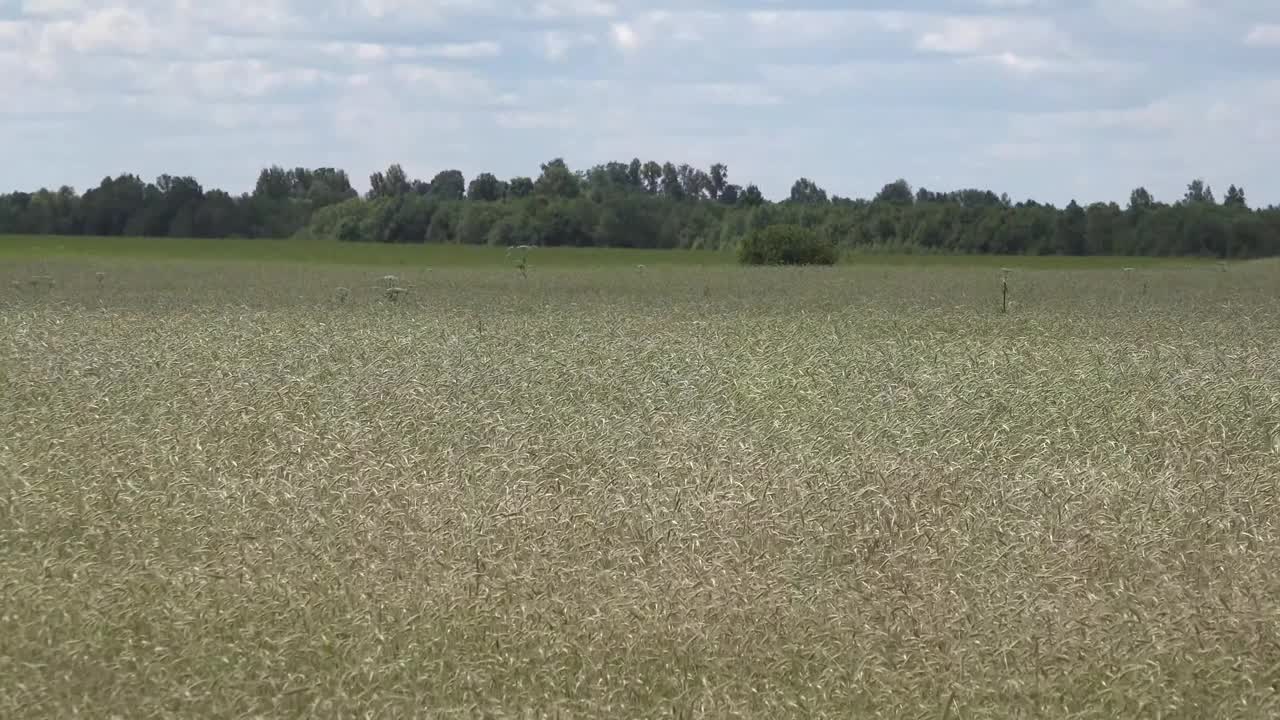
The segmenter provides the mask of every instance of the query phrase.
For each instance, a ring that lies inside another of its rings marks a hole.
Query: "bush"
[[[359,242],[365,240],[360,220],[353,217],[347,217],[339,221],[336,232],[336,236],[339,241],[348,242]]]
[[[739,259],[741,263],[752,265],[833,265],[837,260],[837,253],[834,244],[821,238],[815,231],[797,225],[775,224],[754,231],[745,237],[739,247]]]
[[[359,199],[354,199],[321,208],[313,213],[309,223],[299,234],[311,238],[339,238],[345,240],[364,240],[358,232],[354,233],[348,231],[344,237],[343,228],[353,224],[358,228],[360,224],[370,213],[369,203]]]

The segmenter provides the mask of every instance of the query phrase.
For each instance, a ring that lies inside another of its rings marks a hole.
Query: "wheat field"
[[[68,258],[8,262],[0,276],[0,717],[749,718],[1262,718],[1280,715],[1280,263],[1174,268],[1012,271],[1008,313],[1001,313],[1001,271],[991,268],[848,267],[821,269],[662,268],[396,269],[217,262],[130,262]]]

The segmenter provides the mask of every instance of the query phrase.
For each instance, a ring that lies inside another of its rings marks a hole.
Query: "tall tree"
[[[728,183],[728,171],[727,166],[722,163],[715,163],[710,168],[709,176],[710,182],[710,198],[713,200],[719,200],[725,191]]]
[[[644,189],[643,164],[639,158],[633,158],[628,167],[628,181],[630,186],[635,189]]]
[[[1241,209],[1247,209],[1247,204],[1243,188],[1240,188],[1233,184],[1229,186],[1223,201],[1223,206]]]
[[[564,198],[576,198],[580,192],[580,180],[568,167],[563,158],[555,158],[541,166],[542,172],[539,178],[535,182],[535,192],[549,197]]]
[[[286,198],[290,195],[292,183],[288,173],[281,166],[273,165],[262,170],[259,175],[253,192],[254,197],[280,200]]]
[[[507,190],[509,197],[516,198],[522,198],[527,197],[533,193],[534,189],[534,182],[530,177],[513,177],[508,184]]]
[[[876,196],[874,200],[878,202],[897,205],[911,205],[914,201],[914,195],[910,184],[904,179],[899,179],[885,185]]]
[[[789,201],[798,204],[826,204],[828,200],[827,192],[811,180],[803,177],[795,181],[791,189]]]
[[[738,203],[743,191],[739,185],[733,184],[727,184],[720,193],[718,200],[725,205],[732,206]]]
[[[536,184],[531,178],[514,178],[508,187],[486,172],[467,185],[459,170],[440,172],[433,183],[408,178],[398,164],[371,176],[370,201],[360,200],[343,170],[265,167],[250,192],[239,195],[204,188],[193,177],[166,173],[149,184],[131,175],[109,176],[80,196],[72,187],[0,194],[0,233],[30,233],[286,237],[307,226],[314,235],[350,241],[531,243],[679,248],[732,246],[748,232],[777,223],[798,223],[815,228],[821,237],[848,247],[901,244],[947,252],[1179,254],[1249,257],[1280,254],[1280,208],[1249,210],[1242,187],[1231,186],[1218,206],[1208,185],[1194,181],[1176,204],[1157,203],[1143,187],[1130,193],[1127,211],[1115,203],[1095,203],[1083,209],[1074,201],[1063,210],[1029,199],[1013,204],[1006,195],[974,187],[941,192],[911,189],[903,182],[888,183],[873,199],[828,197],[814,182],[801,179],[786,203],[768,203],[756,185],[744,188],[727,182],[727,170],[717,163],[707,173],[687,165],[644,163],[637,161],[601,163],[585,173],[572,173],[562,160],[548,162],[537,182],[540,198],[529,200]],[[655,191],[653,195],[633,191],[641,187]]]
[[[1154,205],[1154,200],[1150,192],[1144,187],[1138,187],[1131,192],[1129,201],[1128,210],[1131,214],[1137,214],[1149,209]]]
[[[684,194],[684,187],[681,182],[681,178],[677,168],[672,162],[666,162],[662,167],[662,194],[669,198],[676,199],[683,198]]]
[[[1087,217],[1083,208],[1073,199],[1065,209],[1058,217],[1054,233],[1054,244],[1060,251],[1072,255],[1084,255],[1087,247]]]
[[[323,167],[310,171],[306,171],[307,185],[303,192],[305,198],[310,204],[312,209],[316,209],[348,200],[358,196],[351,184],[350,179],[344,170],[327,167]]]
[[[677,170],[684,196],[689,198],[702,199],[706,194],[711,184],[711,180],[705,172],[688,164],[681,164]]]
[[[1184,202],[1187,204],[1211,204],[1215,202],[1214,195],[1211,188],[1201,179],[1197,178],[1188,184],[1187,190],[1184,196]]]
[[[484,201],[491,202],[500,200],[503,196],[504,192],[503,184],[492,173],[484,172],[476,176],[471,182],[468,188],[467,199],[477,201]],[[486,228],[484,232],[488,233]]]
[[[1086,226],[1085,251],[1092,255],[1113,255],[1117,248],[1124,244],[1123,239],[1120,235],[1124,226],[1123,213],[1117,204],[1111,203],[1093,203],[1086,209]]]
[[[645,189],[651,194],[658,194],[661,188],[661,183],[663,176],[663,166],[651,160],[644,163],[641,173]]]
[[[375,172],[370,177],[370,190],[368,196],[372,199],[403,196],[411,192],[411,186],[406,173],[400,164],[396,163],[389,166],[385,172]]]
[[[452,201],[461,200],[465,197],[466,185],[465,177],[462,172],[456,169],[449,169],[438,172],[430,182],[430,196],[440,201]]]

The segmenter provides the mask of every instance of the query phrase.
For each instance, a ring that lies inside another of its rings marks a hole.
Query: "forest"
[[[443,170],[429,180],[410,178],[398,163],[371,175],[367,193],[357,193],[344,170],[270,167],[261,170],[252,192],[236,194],[205,188],[193,177],[163,175],[149,183],[132,174],[104,178],[98,186],[80,193],[70,187],[0,195],[0,234],[273,238],[305,236],[351,242],[545,245],[713,249],[735,247],[750,231],[778,224],[798,224],[815,230],[821,238],[846,252],[1200,256],[1238,258],[1280,255],[1280,207],[1251,208],[1241,187],[1229,186],[1219,202],[1212,188],[1200,179],[1189,182],[1184,196],[1167,203],[1142,188],[1134,189],[1124,207],[1115,202],[1057,207],[976,188],[941,192],[912,187],[904,178],[886,184],[874,197],[854,199],[831,195],[808,177],[796,180],[787,199],[767,200],[755,184],[733,184],[724,163],[705,169],[669,162],[611,162],[575,172],[559,157],[542,165],[537,176],[502,179],[485,172],[468,180],[459,169]]]

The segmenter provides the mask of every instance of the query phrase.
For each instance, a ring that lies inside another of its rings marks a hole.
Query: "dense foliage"
[[[651,161],[614,162],[575,172],[558,158],[543,165],[539,176],[502,180],[485,172],[468,181],[459,170],[444,170],[428,181],[409,178],[399,164],[370,176],[370,190],[361,197],[343,170],[264,168],[252,192],[234,196],[220,190],[206,190],[193,178],[164,175],[149,184],[130,174],[103,180],[99,186],[80,195],[71,188],[0,195],[0,233],[201,237],[282,237],[300,234],[347,241],[680,248],[736,248],[752,231],[777,224],[798,225],[846,251],[1038,254],[1196,255],[1245,257],[1280,254],[1280,208],[1249,209],[1243,190],[1231,185],[1220,204],[1209,187],[1197,179],[1175,203],[1158,202],[1144,187],[1134,190],[1125,208],[1116,203],[1068,204],[1064,209],[975,189],[941,193],[911,187],[904,179],[887,184],[872,200],[831,196],[809,178],[797,179],[788,198],[777,203],[765,199],[756,186],[729,183],[727,167],[717,163],[708,170]]]
[[[832,265],[838,258],[835,245],[827,239],[822,238],[813,230],[795,225],[776,224],[753,231],[744,238],[739,247],[739,258],[742,263],[753,265]]]

